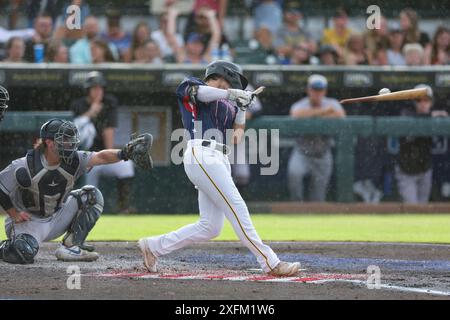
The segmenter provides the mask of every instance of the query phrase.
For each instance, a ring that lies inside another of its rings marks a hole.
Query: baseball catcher
[[[0,173],[0,212],[6,213],[5,228],[8,239],[0,243],[0,259],[6,262],[16,264],[32,264],[41,243],[55,239],[64,234],[61,246],[55,252],[57,259],[64,261],[95,261],[99,256],[92,246],[85,244],[85,240],[103,211],[104,200],[101,192],[97,188],[88,185],[73,191],[76,180],[92,167],[130,159],[146,170],[153,168],[150,153],[153,137],[149,134],[144,134],[131,140],[123,149],[108,149],[97,152],[78,151],[80,141],[78,130],[72,122],[58,119],[51,119],[41,126],[40,139],[34,147],[23,157],[15,160]]]
[[[8,107],[9,96],[8,91],[4,87],[0,85],[0,122],[2,121],[6,112],[6,110]]]

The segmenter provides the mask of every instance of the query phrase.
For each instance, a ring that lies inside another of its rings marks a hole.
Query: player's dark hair
[[[15,41],[22,41],[23,43],[23,39],[22,38],[17,36],[12,36],[14,37],[9,38],[6,44],[6,49],[9,50],[11,49]]]
[[[48,45],[45,54],[45,62],[54,62],[55,58],[58,53],[59,49],[65,45],[60,41],[58,41],[52,40]]]
[[[38,138],[33,145],[33,149],[40,151],[42,154],[47,149],[47,145],[43,139],[39,138]]]
[[[210,80],[217,80],[221,78],[224,78],[217,74],[212,74],[208,76],[203,80],[206,82]]]
[[[48,11],[44,11],[40,13],[36,16],[35,20],[36,20],[40,18],[50,18],[53,22],[53,17]]]
[[[133,53],[135,49],[145,44],[145,40],[143,44],[139,42],[137,34],[140,28],[147,28],[147,31],[148,29],[150,34],[150,28],[148,24],[146,22],[142,21],[135,26],[132,36],[131,46],[131,50]]]
[[[432,64],[438,61],[438,46],[437,41],[439,36],[444,33],[450,33],[450,28],[442,25],[440,26],[439,26],[435,33],[433,37],[432,44],[432,49],[431,60]],[[450,44],[446,47],[448,48],[445,48],[446,52],[450,52]]]
[[[108,43],[100,39],[96,39],[92,41],[92,44],[102,49],[104,53],[104,62],[115,62],[115,60],[112,52],[110,48],[109,47]]]
[[[410,26],[408,30],[404,30],[405,34],[405,38],[404,42],[407,43],[414,43],[419,42],[420,36],[420,31],[418,25],[419,16],[418,16],[417,12],[413,9],[408,7],[402,10],[401,9],[400,15],[405,14],[403,15],[407,16],[410,22]]]

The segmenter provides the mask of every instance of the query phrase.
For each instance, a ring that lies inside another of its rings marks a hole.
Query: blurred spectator
[[[61,15],[62,21],[65,25],[66,20],[68,17],[67,11],[68,7],[72,6],[73,5],[78,6],[80,9],[80,19],[82,24],[83,24],[86,18],[91,15],[89,5],[86,1],[82,0],[72,0],[68,1],[64,1],[66,2]]]
[[[403,202],[415,204],[420,203],[428,203],[432,185],[432,149],[433,141],[432,137],[422,137],[408,136],[400,138],[400,150],[397,159],[397,164],[395,170],[398,190],[402,198]],[[406,109],[401,112],[403,116],[421,117],[440,116],[449,116],[445,111],[431,111],[433,104],[433,93],[431,87],[422,84],[415,87],[418,88],[426,88],[428,93],[426,97],[414,102],[414,109]]]
[[[45,62],[52,63],[68,63],[69,61],[68,48],[63,44],[59,41],[53,41],[48,44],[45,58]]]
[[[172,8],[169,8],[168,11],[162,14],[159,21],[160,23],[160,29],[156,30],[151,33],[151,39],[155,41],[159,48],[161,53],[162,58],[166,61],[171,62],[175,62],[175,54],[178,50],[184,46],[184,42],[182,36],[176,32],[176,22],[178,11]]]
[[[94,40],[97,36],[99,32],[98,19],[92,16],[88,16],[83,25],[84,37],[76,42],[71,46],[69,50],[70,54],[70,62],[77,64],[85,64],[92,63],[91,51],[90,46],[90,42]]]
[[[91,51],[92,63],[103,63],[114,62],[115,60],[113,55],[107,43],[104,41],[100,39],[94,39],[90,44]]]
[[[333,45],[340,58],[344,57],[343,56],[344,49],[349,39],[352,32],[347,26],[348,22],[348,15],[345,9],[341,8],[338,8],[335,13],[333,17],[333,28],[328,28],[324,30],[321,42],[323,44]]]
[[[97,71],[93,71],[89,73],[84,85],[86,92],[86,96],[73,101],[70,108],[73,112],[75,117],[74,122],[79,130],[82,149],[92,151],[99,151],[103,149],[111,149],[115,147],[114,137],[115,129],[117,126],[117,116],[118,103],[116,97],[105,92],[107,85],[102,73]],[[132,161],[121,161],[113,164],[100,166],[92,169],[86,176],[86,183],[98,187],[100,176],[108,176],[117,178],[117,189],[118,193],[117,208],[118,212],[127,213],[134,211],[130,206],[129,201],[131,182],[134,175],[134,167]]]
[[[220,28],[223,29],[224,21],[227,12],[228,0],[195,0],[193,4],[192,11],[188,18],[187,24],[188,28],[195,23],[196,16],[199,11],[206,9],[214,11],[219,23]],[[173,4],[177,3],[178,0],[165,0],[165,4],[168,9],[173,8]],[[190,30],[189,33],[192,32],[199,31],[197,30]],[[184,38],[187,38],[186,33]]]
[[[197,34],[191,34],[187,40],[185,45],[182,49],[177,52],[177,56],[176,58],[178,63],[201,64],[208,64],[211,60],[211,55],[203,52],[205,52],[204,41],[203,43],[201,35]]]
[[[59,0],[25,0],[26,5],[25,9],[28,20],[28,27],[32,27],[35,23],[36,18],[44,13],[48,14],[54,22],[61,10],[60,3],[62,2]],[[18,1],[12,1],[15,2],[20,2]]]
[[[389,46],[386,52],[387,60],[388,65],[406,65],[405,59],[402,53],[402,49],[404,41],[404,34],[399,27],[394,27],[390,30],[389,39]]]
[[[91,54],[91,42],[95,40],[99,33],[99,27],[97,18],[92,16],[87,17],[83,26],[84,37],[76,42],[71,46],[69,50],[70,56],[70,62],[77,64],[89,64],[93,62],[93,58]],[[111,54],[116,51],[116,49],[113,44],[109,44],[108,47]]]
[[[259,29],[256,30],[254,37],[256,41],[256,50],[261,57],[261,61],[255,61],[255,63],[259,63],[274,64],[278,63],[278,59],[277,56],[276,51],[273,45],[273,36],[271,30],[268,26],[264,25],[260,25]]]
[[[294,65],[305,65],[310,64],[310,60],[311,56],[310,51],[310,46],[305,42],[300,42],[294,46],[289,60],[289,64]]]
[[[40,58],[35,56],[35,45],[43,45],[43,52],[45,52],[48,44],[52,40],[53,26],[53,19],[48,13],[44,13],[37,16],[35,20],[34,25],[35,33],[33,37],[25,43],[25,54],[24,59],[29,62],[36,62],[36,58]]]
[[[11,37],[8,41],[6,47],[7,54],[6,58],[3,62],[24,62],[25,44],[22,38],[18,37]]]
[[[178,63],[199,63],[204,64],[210,62],[212,59],[212,51],[218,49],[220,43],[221,35],[220,27],[214,11],[210,10],[203,10],[201,14],[208,20],[208,27],[210,34],[198,33],[190,33],[183,49],[176,52],[176,59]],[[175,34],[171,33],[171,37],[173,38]],[[205,41],[206,36],[209,40]]]
[[[227,39],[221,31],[220,25],[215,12],[207,7],[204,7],[195,12],[195,18],[193,23],[187,25],[184,32],[184,41],[187,42],[187,40],[191,34],[197,34],[201,35],[205,50],[212,50],[220,47],[225,44],[229,44]],[[219,39],[218,40],[213,37],[219,35]]]
[[[345,65],[368,65],[369,63],[367,52],[365,48],[365,44],[363,35],[354,33],[350,36],[346,45],[344,52],[343,61]]]
[[[428,47],[425,54],[426,58],[425,64],[440,65],[450,64],[450,29],[444,26],[440,26],[436,31],[433,38],[432,42],[432,46]]]
[[[137,48],[144,46],[146,42],[150,39],[150,29],[147,23],[143,22],[139,22],[135,27],[132,36],[131,45],[124,55],[124,62],[130,62],[134,60],[135,58],[135,52]]]
[[[17,27],[17,23],[19,19],[20,15],[20,10],[21,0],[12,0],[7,2],[9,2],[9,10],[4,10],[8,12],[7,16],[8,20],[8,22],[6,26],[8,29],[14,29]],[[3,5],[3,7],[7,6],[1,2],[3,1],[0,1],[0,9]],[[32,26],[32,22],[28,24],[30,25],[28,26]]]
[[[159,49],[155,41],[151,40],[147,40],[145,43],[137,47],[134,52],[133,61],[131,62],[138,63],[159,64],[163,64],[163,60],[161,58]]]
[[[309,188],[309,201],[325,201],[328,184],[332,173],[333,161],[331,150],[331,137],[311,135],[299,137],[290,157],[288,165],[288,179],[290,194],[292,200],[301,201],[305,200],[304,191],[304,178],[310,175]],[[307,96],[291,106],[290,115],[295,118],[299,119],[317,117],[326,117],[341,118],[345,117],[345,111],[336,99],[326,97],[327,87],[327,79],[321,75],[313,74],[308,79]]]
[[[193,8],[193,14],[194,14],[203,8],[208,8],[214,11],[216,14],[221,29],[223,29],[224,21],[224,19],[226,15],[227,10],[228,0],[195,0],[195,2]]]
[[[283,22],[283,14],[282,9],[279,3],[273,0],[260,0],[256,6],[253,13],[254,29],[256,30],[260,29],[263,25],[270,30],[271,34],[274,35],[278,33],[282,26]]]
[[[191,25],[191,24],[195,23],[195,16],[197,12],[203,9],[209,9],[215,12],[217,18],[219,22],[221,29],[223,29],[224,21],[227,12],[228,0],[195,0],[193,4],[192,11],[188,18],[187,25]],[[177,3],[179,0],[165,0],[165,4],[167,8],[174,8],[173,5]]]
[[[420,66],[424,64],[424,50],[422,46],[418,43],[408,43],[410,44],[406,44],[403,48],[403,54],[405,58],[406,65],[411,66]]]
[[[399,16],[400,18],[400,24],[401,28],[405,35],[404,44],[413,43],[419,43],[422,47],[426,48],[430,43],[430,38],[426,33],[419,30],[419,19],[418,15],[416,11],[410,8],[406,8],[401,11]]]
[[[9,30],[5,29],[0,26],[0,43],[5,43],[12,37],[19,37],[25,40],[31,39],[35,33],[35,29],[27,29]]]
[[[319,60],[321,65],[336,65],[338,62],[338,55],[336,51],[333,46],[329,45],[322,45],[319,50],[318,54]]]
[[[387,56],[387,50],[389,46],[389,32],[386,18],[381,16],[380,23],[380,28],[370,29],[364,33],[365,44],[367,51],[367,57],[370,65],[388,65]]]
[[[274,44],[276,48],[278,56],[286,57],[290,57],[294,47],[302,42],[307,46],[308,52],[315,53],[318,47],[308,31],[303,30],[300,26],[302,15],[296,2],[291,2],[286,5],[284,13],[284,24],[274,37]]]
[[[54,33],[54,38],[63,41],[66,46],[70,46],[74,44],[79,39],[83,38],[84,34],[82,29],[76,29],[78,28],[71,29],[67,28],[69,18],[72,23],[74,18],[73,15],[67,15],[67,10],[69,6],[74,5],[78,6],[80,9],[80,23],[83,25],[86,19],[86,18],[90,16],[90,8],[86,1],[80,0],[72,0],[70,1],[66,1],[66,4],[63,9],[59,19],[58,24]]]
[[[107,32],[102,34],[101,33],[101,38],[109,44],[113,44],[118,51],[119,56],[114,57],[118,60],[122,59],[126,52],[129,48],[131,43],[131,35],[121,29],[121,15],[119,10],[111,9],[106,12],[107,18]],[[112,53],[115,54],[115,52]]]

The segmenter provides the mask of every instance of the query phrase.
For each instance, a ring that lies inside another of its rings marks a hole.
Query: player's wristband
[[[124,150],[122,149],[123,150],[119,150],[117,153],[117,155],[118,159],[126,161],[128,161],[128,159],[125,154]]]
[[[246,111],[241,110],[239,107],[235,118],[235,124],[242,125],[244,125],[246,121]]]

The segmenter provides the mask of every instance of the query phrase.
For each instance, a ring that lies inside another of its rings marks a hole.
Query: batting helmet
[[[242,75],[242,69],[237,65],[231,62],[223,60],[217,60],[207,65],[205,73],[205,80],[207,80],[210,76],[214,75],[218,75],[222,77],[227,80],[230,84],[232,88],[236,89],[240,89],[242,90],[246,88],[248,84],[248,81],[246,77]]]
[[[40,132],[40,137],[42,140],[46,139],[50,139],[54,141],[58,154],[63,161],[68,164],[71,164],[73,158],[80,144],[80,140],[79,133],[76,127],[72,122],[64,120],[58,119],[51,119],[42,125]]]
[[[90,72],[89,72],[87,77],[83,85],[85,89],[88,89],[95,86],[100,86],[105,87],[106,85],[106,81],[102,73],[98,71],[92,71]]]
[[[8,108],[9,97],[9,93],[8,92],[4,87],[0,85],[0,121],[2,121],[7,108]]]

